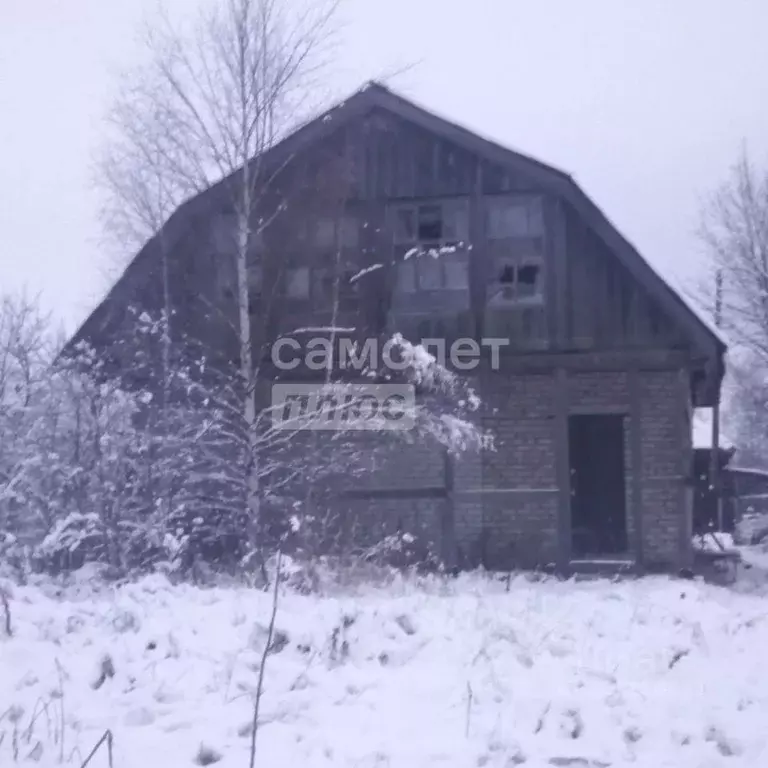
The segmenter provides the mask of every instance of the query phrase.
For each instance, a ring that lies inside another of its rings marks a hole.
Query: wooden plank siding
[[[281,270],[298,264],[318,267],[334,255],[297,235],[314,217],[335,215],[342,211],[358,224],[357,245],[343,249],[341,260],[357,269],[382,264],[375,278],[360,279],[358,307],[337,320],[339,325],[353,325],[373,334],[401,330],[416,341],[420,335],[435,336],[435,329],[418,318],[445,317],[447,322],[435,326],[447,336],[494,336],[508,339],[510,353],[591,351],[617,349],[683,349],[686,345],[684,334],[565,202],[537,187],[535,181],[512,173],[400,119],[375,111],[361,123],[329,137],[292,168],[285,189],[303,189],[299,197],[290,192],[291,206],[277,217],[266,233],[264,249],[264,301],[271,300],[269,312],[256,303],[254,321],[261,329],[270,324],[276,332],[287,332],[292,328],[330,324],[330,311],[309,300],[273,301]],[[466,199],[469,212],[469,292],[442,290],[393,298],[397,265],[406,249],[393,243],[392,206],[405,201]],[[544,301],[540,303],[488,310],[486,291],[500,257],[539,256],[543,262]],[[486,230],[489,201],[501,197],[542,200],[544,237],[488,240]],[[210,276],[203,268],[204,282],[210,284]]]

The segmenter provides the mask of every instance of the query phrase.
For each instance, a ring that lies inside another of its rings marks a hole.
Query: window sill
[[[508,299],[490,298],[487,301],[487,309],[491,310],[498,309],[502,310],[520,308],[543,307],[545,304],[544,297],[540,296],[535,296],[537,297]]]

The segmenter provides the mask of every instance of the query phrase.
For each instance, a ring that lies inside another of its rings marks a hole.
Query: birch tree
[[[300,121],[323,63],[336,12],[336,0],[312,3],[299,15],[287,0],[224,0],[181,31],[166,22],[149,30],[146,39],[150,62],[127,79],[111,117],[116,153],[104,162],[102,178],[110,195],[104,212],[116,235],[130,244],[149,236],[164,237],[162,222],[180,202],[215,185],[218,199],[225,198],[233,215],[234,267],[236,282],[234,333],[237,340],[237,381],[218,380],[199,349],[195,353],[203,379],[185,383],[184,407],[190,408],[186,432],[170,435],[165,448],[182,458],[175,471],[189,474],[194,482],[182,485],[188,497],[183,514],[195,518],[191,510],[214,486],[221,489],[234,509],[243,497],[251,543],[257,548],[262,524],[262,500],[293,487],[298,480],[309,482],[358,467],[361,450],[348,435],[335,435],[332,445],[301,455],[302,437],[310,425],[302,418],[275,429],[272,410],[256,400],[261,358],[254,358],[248,259],[261,235],[291,203],[282,197],[278,179],[292,158],[282,159],[279,166],[267,161],[268,151]],[[481,433],[463,416],[475,398],[462,395],[458,378],[435,374],[436,367],[400,338],[398,347],[413,360],[404,378],[442,395],[441,409],[418,406],[413,414],[417,435],[453,448],[477,446]],[[170,329],[173,313],[169,292],[171,246],[161,240],[165,305],[164,382],[176,378],[174,345],[195,343]],[[340,249],[337,241],[330,337],[335,338],[340,282]],[[347,193],[343,184],[333,207],[342,215]],[[167,418],[179,421],[175,405]],[[354,397],[346,407],[355,408]]]
[[[109,193],[104,214],[114,233],[130,244],[157,233],[162,238],[162,223],[180,202],[224,179],[236,223],[236,303],[243,418],[250,435],[256,441],[256,371],[254,366],[247,259],[254,239],[269,222],[263,205],[273,182],[275,169],[265,167],[264,154],[296,123],[311,80],[323,60],[337,5],[336,0],[313,3],[302,9],[283,0],[227,0],[203,12],[189,28],[175,28],[167,19],[148,29],[145,40],[150,63],[127,78],[111,116],[113,140],[102,166],[101,178]],[[255,522],[259,516],[258,469],[249,468],[248,507]],[[170,323],[167,253],[163,248],[166,323]],[[253,444],[249,461],[254,462],[258,452]]]

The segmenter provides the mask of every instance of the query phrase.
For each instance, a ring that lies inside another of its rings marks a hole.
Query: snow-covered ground
[[[385,588],[365,587],[328,597],[281,594],[276,651],[268,661],[255,764],[269,768],[336,766],[426,768],[597,765],[691,768],[768,765],[768,688],[762,671],[768,651],[768,604],[763,597],[699,583],[656,578],[616,583],[512,580],[510,586],[476,574],[442,582],[398,582]],[[44,768],[63,762],[78,766],[107,728],[114,733],[115,768],[193,767],[201,744],[220,758],[219,768],[247,768],[251,703],[270,613],[270,595],[243,588],[196,589],[153,577],[121,588],[80,589],[57,595],[52,584],[12,588],[13,638],[0,640],[0,766],[13,766],[14,728],[20,760],[31,753]],[[115,675],[97,686],[106,654],[112,659]],[[91,768],[107,767],[107,753],[97,753]]]

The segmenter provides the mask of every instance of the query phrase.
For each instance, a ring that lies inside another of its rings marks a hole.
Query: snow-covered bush
[[[434,573],[441,571],[443,566],[440,559],[433,550],[431,543],[422,536],[418,536],[407,532],[402,532],[388,536],[364,552],[361,559],[366,562],[400,571],[414,571],[419,574]]]
[[[31,569],[30,560],[30,549],[19,541],[18,537],[8,531],[0,531],[0,578],[7,577],[19,582],[25,581]]]
[[[0,449],[0,531],[13,533],[13,552],[31,551],[34,566],[56,572],[102,562],[121,574],[158,568],[183,575],[204,562],[232,572],[247,567],[263,570],[267,556],[278,548],[313,558],[325,553],[338,556],[357,551],[357,542],[336,540],[337,483],[367,472],[377,450],[396,450],[399,441],[439,446],[457,454],[485,446],[485,436],[475,424],[479,401],[465,381],[442,366],[422,348],[396,336],[391,342],[407,365],[395,375],[386,370],[363,371],[365,381],[411,383],[417,391],[410,430],[359,431],[353,422],[346,429],[320,435],[301,421],[287,429],[275,429],[271,404],[263,404],[250,429],[243,414],[243,382],[236,369],[220,359],[214,364],[202,346],[187,340],[164,348],[163,323],[145,313],[129,312],[125,332],[99,354],[81,342],[51,363],[39,355],[38,370],[21,354],[13,376],[6,375],[11,396],[0,387],[0,425],[10,437]],[[378,563],[396,568],[437,569],[435,557],[420,541],[388,543],[369,555]],[[333,386],[354,387],[354,383],[338,380]]]

